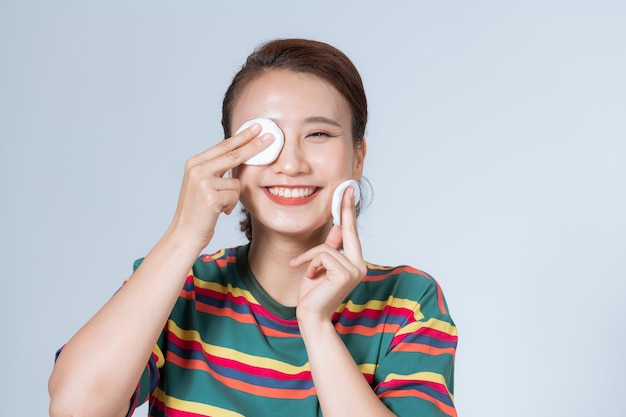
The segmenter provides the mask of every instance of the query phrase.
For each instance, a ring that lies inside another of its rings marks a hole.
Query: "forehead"
[[[255,117],[267,117],[281,119],[291,118],[296,119],[315,117],[323,117],[335,119],[341,123],[351,119],[351,114],[348,102],[338,90],[327,81],[311,73],[297,72],[285,69],[267,70],[247,83],[240,92],[233,108],[233,126]]]

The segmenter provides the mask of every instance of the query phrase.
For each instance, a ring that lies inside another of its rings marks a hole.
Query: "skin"
[[[274,139],[269,134],[258,136],[261,126],[255,125],[191,158],[187,162],[177,208],[171,225],[131,278],[68,343],[59,357],[49,381],[50,416],[124,416],[128,408],[130,398],[191,266],[213,237],[217,220],[222,213],[230,214],[239,199],[251,214],[253,237],[249,254],[250,267],[263,288],[281,304],[297,306],[297,317],[322,410],[325,416],[382,416],[393,415],[374,394],[333,327],[330,316],[366,273],[357,229],[353,189],[347,188],[342,203],[342,227],[333,227],[330,206],[334,188],[346,178],[360,179],[362,174],[365,146],[355,149],[352,140],[350,109],[346,101],[330,84],[313,75],[273,69],[263,74],[244,88],[233,109],[233,132],[244,121],[257,117],[270,117],[276,121],[285,134],[285,145],[277,160],[266,166],[246,166],[241,163],[265,147]],[[314,195],[301,201],[272,197],[268,188],[313,189]]]
[[[289,261],[311,248],[323,243],[331,230],[331,205],[333,190],[347,178],[361,179],[365,149],[354,150],[351,128],[352,121],[350,108],[346,100],[329,84],[310,74],[279,70],[268,72],[251,82],[240,95],[233,109],[233,128],[254,117],[269,117],[277,123],[285,135],[285,144],[276,161],[268,166],[240,166],[232,174],[241,181],[241,201],[251,215],[253,236],[249,257],[251,268],[258,281],[273,298],[285,305],[302,306],[302,300],[298,300],[298,288],[305,270],[290,265]],[[305,204],[289,205],[274,202],[267,194],[267,187],[316,188],[314,198]],[[358,263],[363,264],[362,259],[354,259]]]

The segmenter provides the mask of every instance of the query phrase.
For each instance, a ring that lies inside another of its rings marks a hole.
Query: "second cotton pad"
[[[341,226],[341,205],[343,198],[344,192],[348,187],[352,187],[354,191],[354,201],[356,205],[360,199],[360,188],[358,184],[355,180],[350,179],[341,183],[336,189],[333,194],[332,201],[332,208],[333,224],[337,226]]]
[[[236,133],[237,134],[254,123],[258,123],[262,126],[262,130],[259,136],[266,133],[271,133],[275,139],[269,146],[247,160],[243,164],[252,165],[267,165],[272,163],[278,156],[284,144],[284,136],[282,131],[275,122],[267,118],[256,118],[243,123]]]

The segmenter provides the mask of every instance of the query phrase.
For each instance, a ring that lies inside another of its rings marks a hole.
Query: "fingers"
[[[350,265],[355,266],[365,271],[361,245],[358,233],[356,215],[356,210],[354,202],[354,190],[349,186],[344,193],[342,201],[342,226],[333,226],[326,239],[325,243],[313,248],[299,256],[293,259],[289,264],[293,267],[298,267],[307,262],[311,263],[307,272],[307,276],[312,276],[313,271],[316,273],[322,265],[319,260],[314,261],[315,257],[324,252],[335,254],[344,266]],[[343,246],[343,256],[339,251]]]
[[[229,215],[236,206],[238,202],[240,193],[240,184],[238,180],[234,179],[217,177],[206,179],[203,184],[202,184],[206,190],[207,200],[208,205],[215,207],[218,212],[222,212]]]
[[[175,217],[175,219],[181,219],[195,223],[200,219],[204,219],[205,215],[200,215],[197,213],[213,213],[216,215],[223,213],[230,214],[237,204],[239,199],[240,191],[240,184],[238,180],[227,178],[213,177],[195,178],[194,173],[198,171],[193,171],[191,175],[184,180],[180,195]],[[199,222],[195,227],[202,228]],[[212,223],[209,227],[213,227]]]
[[[270,145],[274,140],[274,136],[268,133],[258,136],[261,131],[261,125],[256,123],[228,139],[222,141],[203,152],[191,158],[188,162],[188,166],[198,166],[210,162],[208,175],[222,176],[227,171],[240,165],[251,157]]]
[[[322,244],[311,249],[295,258],[290,261],[290,266],[296,268],[308,263],[307,269],[304,275],[310,278],[314,278],[318,273],[322,269],[329,271],[347,270],[350,274],[355,271],[355,265],[342,255],[334,248],[327,244]]]
[[[342,261],[340,257],[334,255],[334,253],[330,251],[322,251],[310,261],[304,275],[308,278],[316,278],[321,271],[329,271],[327,270],[337,271],[343,269],[351,269],[351,264]]]
[[[355,193],[353,187],[348,187],[344,193],[342,201],[342,215],[342,227],[341,225],[344,255],[353,262],[363,262],[363,258],[361,245],[358,233],[356,213],[356,209],[354,199]]]
[[[342,231],[341,227],[337,226],[333,226],[326,239],[325,243],[331,247],[337,250],[341,248],[343,240]]]

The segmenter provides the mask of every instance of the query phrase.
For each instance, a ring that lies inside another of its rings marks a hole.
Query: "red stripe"
[[[410,266],[401,266],[396,268],[388,267],[384,267],[383,271],[384,269],[390,268],[388,273],[382,274],[370,275],[366,275],[363,280],[365,282],[374,282],[383,280],[391,276],[398,275],[405,272],[412,274],[417,274],[432,280],[432,277],[426,273],[420,270]],[[378,271],[381,269],[371,269],[374,271]]]
[[[270,368],[266,368],[248,365],[233,359],[224,358],[211,354],[203,349],[200,342],[193,340],[185,340],[181,339],[172,332],[168,332],[168,341],[184,349],[189,350],[198,351],[206,358],[209,363],[213,363],[219,366],[240,371],[248,374],[265,378],[270,378],[284,381],[295,380],[311,380],[311,375],[310,371],[303,371],[296,374],[287,374]],[[182,366],[189,369],[184,363],[186,362],[195,363],[207,363],[197,359],[188,359],[180,358],[179,363]],[[176,356],[171,351],[168,353],[172,356]],[[167,360],[171,360],[170,355]]]
[[[420,328],[414,333],[409,333],[397,336],[392,341],[391,345],[403,342],[405,338],[415,335],[423,335],[447,342],[458,342],[458,336],[449,334],[450,333],[440,331],[429,327],[424,326]]]
[[[409,308],[403,307],[394,307],[389,305],[385,305],[385,307],[381,310],[366,308],[361,311],[351,311],[347,307],[340,313],[334,313],[338,315],[340,314],[345,317],[349,319],[357,319],[362,317],[374,319],[378,319],[384,316],[385,318],[390,316],[394,316],[406,318],[411,319],[414,317],[415,312]]]
[[[303,399],[316,394],[314,387],[304,390],[285,389],[268,387],[263,387],[221,375],[210,368],[206,362],[199,360],[191,360],[183,359],[173,354],[167,358],[172,363],[182,367],[206,371],[218,381],[227,387],[254,395],[262,396],[271,398],[296,399]]]
[[[418,390],[404,390],[402,391],[388,391],[380,395],[379,398],[394,397],[406,397],[413,396],[425,400],[434,404],[443,412],[447,415],[451,417],[457,417],[457,413],[454,407],[444,403]]]
[[[392,348],[394,352],[409,352],[413,353],[415,352],[427,354],[432,356],[436,356],[446,354],[454,355],[456,349],[453,347],[442,348],[436,347],[430,345],[410,343],[400,343]]]
[[[417,383],[421,385],[427,386],[441,393],[448,395],[447,387],[443,384],[432,381],[424,380],[404,380],[397,379],[382,383],[381,382],[380,386],[384,386],[386,388],[396,388],[407,385],[407,383]]]
[[[438,305],[440,310],[442,314],[447,314],[447,309],[446,309],[443,295],[442,290],[438,283],[436,283],[437,293]]]
[[[353,325],[345,326],[340,323],[335,324],[336,331],[340,334],[354,334],[368,336],[373,336],[377,334],[386,333],[396,333],[401,327],[400,325],[396,324],[380,323],[374,327],[370,327],[361,325]]]

